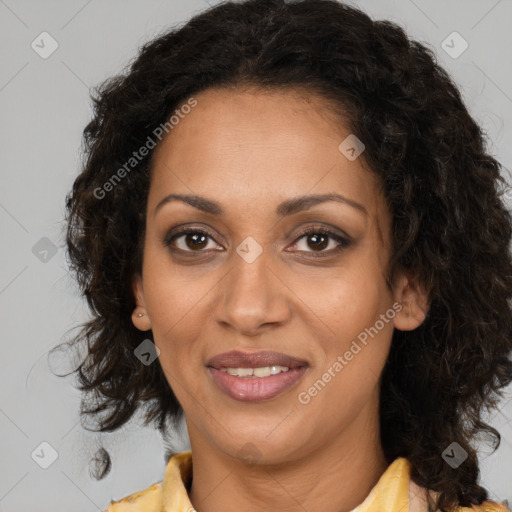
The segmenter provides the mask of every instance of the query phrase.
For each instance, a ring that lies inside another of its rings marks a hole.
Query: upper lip
[[[285,354],[272,351],[262,351],[254,353],[246,353],[239,351],[232,351],[225,353],[219,354],[215,356],[208,361],[207,366],[218,369],[225,368],[254,368],[272,366],[284,366],[290,368],[295,368],[307,366],[307,362],[290,356]]]

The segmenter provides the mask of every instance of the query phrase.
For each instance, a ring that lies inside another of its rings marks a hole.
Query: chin
[[[279,426],[273,430],[266,425],[243,426],[230,424],[225,427],[230,432],[236,432],[236,436],[228,437],[224,435],[222,439],[218,439],[216,444],[226,455],[251,464],[277,464],[290,461],[298,457],[306,451],[305,447],[310,445],[304,434],[303,428],[300,433],[285,427],[280,430]],[[281,417],[274,425],[279,425],[283,418]]]

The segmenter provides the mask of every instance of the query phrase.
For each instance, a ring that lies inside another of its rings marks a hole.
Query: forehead
[[[279,203],[284,199],[309,193],[339,193],[363,204],[376,215],[376,209],[382,206],[375,176],[366,169],[361,158],[351,161],[339,149],[339,145],[351,134],[346,121],[333,111],[332,104],[321,97],[298,90],[287,91],[244,89],[209,89],[194,96],[198,104],[172,128],[156,149],[152,163],[152,179],[148,209],[155,206],[165,195],[171,193],[194,194],[212,197],[239,213],[239,207],[245,211]]]

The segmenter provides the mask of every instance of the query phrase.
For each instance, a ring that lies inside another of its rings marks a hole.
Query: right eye
[[[215,242],[212,236],[207,232],[203,230],[187,228],[181,230],[165,237],[164,242],[164,246],[171,247],[171,250],[176,250],[186,252],[208,252],[204,249],[208,247],[208,239]],[[215,249],[213,246],[209,249]]]

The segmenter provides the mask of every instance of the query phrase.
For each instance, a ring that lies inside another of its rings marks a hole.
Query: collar
[[[106,512],[128,512],[136,509],[142,512],[195,512],[189,498],[188,492],[192,478],[192,454],[190,450],[172,455],[167,464],[163,481],[154,484],[145,490],[137,492],[118,501],[112,501]],[[410,478],[411,470],[411,465],[408,459],[399,456],[388,467],[363,502],[350,512],[427,512],[426,498],[427,490],[414,483]],[[507,506],[498,502],[489,500],[471,508],[459,507],[448,512],[508,512]]]
[[[406,458],[401,457],[394,460],[385,471],[364,501],[350,512],[379,512],[386,511],[414,512],[413,508],[409,511],[409,497],[410,463]],[[192,476],[192,455],[190,450],[172,456],[168,463],[163,482],[163,503],[165,512],[185,512],[194,510],[188,496],[187,489],[190,485]],[[422,510],[421,506],[417,510]],[[422,490],[418,487],[417,491]],[[416,497],[417,493],[412,496]]]

